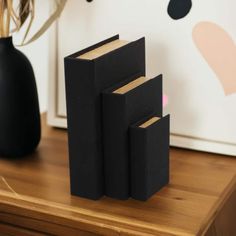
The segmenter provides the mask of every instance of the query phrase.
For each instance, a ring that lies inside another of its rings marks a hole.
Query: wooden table
[[[171,148],[171,180],[169,185],[146,202],[141,202],[133,200],[119,201],[105,197],[98,201],[92,201],[70,195],[68,161],[67,138],[66,131],[50,128],[45,125],[45,118],[43,118],[43,137],[37,152],[31,156],[18,160],[13,160],[0,158],[0,235],[31,236],[50,235],[73,236],[110,235],[133,235],[138,236],[163,235],[181,235],[185,236],[196,235],[215,235],[236,236],[236,230],[234,226],[236,203],[236,159],[223,156]]]

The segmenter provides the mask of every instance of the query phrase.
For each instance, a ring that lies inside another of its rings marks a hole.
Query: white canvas
[[[212,22],[220,26],[236,41],[236,21],[235,17],[236,1],[232,0],[193,0],[193,7],[187,16],[179,20],[174,20],[167,14],[168,0],[94,0],[91,4],[84,0],[69,0],[67,5],[58,23],[57,28],[54,32],[53,45],[57,53],[52,49],[53,55],[56,61],[56,73],[51,73],[56,79],[51,81],[51,95],[52,99],[50,109],[50,123],[57,126],[66,126],[65,118],[66,114],[64,80],[64,74],[63,57],[119,33],[122,39],[134,40],[145,35],[146,41],[146,54],[147,76],[152,77],[158,74],[162,73],[164,77],[164,92],[169,98],[169,103],[164,113],[171,113],[171,145],[232,155],[236,155],[236,92],[226,96],[218,77],[199,51],[193,40],[193,28],[202,21]]]

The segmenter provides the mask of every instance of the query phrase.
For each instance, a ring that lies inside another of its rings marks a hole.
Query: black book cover
[[[140,127],[142,122],[138,122],[137,124],[130,126],[130,156],[131,162],[130,166],[131,174],[131,197],[135,199],[144,201],[151,197],[154,193],[158,192],[161,188],[168,184],[169,180],[169,115],[161,118],[152,124],[146,127]]]
[[[105,184],[105,194],[110,197],[118,199],[125,199],[129,198],[130,194],[129,171],[129,148],[128,129],[129,125],[152,113],[156,114],[158,116],[162,116],[162,77],[161,75],[153,79],[151,79],[127,92],[123,94],[114,93],[114,88],[108,90],[103,92],[103,127],[104,149]]]
[[[125,45],[117,49],[111,51],[92,60],[77,58],[86,53],[103,45],[118,39],[118,35],[111,38],[86,49],[64,58],[65,70],[66,98],[68,131],[70,170],[71,194],[92,199],[99,199],[104,193],[104,184],[103,161],[101,117],[102,117],[102,106],[101,91],[119,82],[136,75],[145,75],[145,39],[143,38]]]

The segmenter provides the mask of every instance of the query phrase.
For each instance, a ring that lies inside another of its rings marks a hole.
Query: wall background
[[[47,111],[48,95],[48,84],[49,70],[50,66],[48,65],[49,61],[48,59],[49,49],[49,34],[48,32],[41,37],[41,38],[29,45],[21,47],[16,47],[20,50],[28,57],[32,64],[35,73],[38,90],[39,96],[40,108],[41,112]],[[35,20],[32,27],[31,35],[39,28],[42,23],[49,15],[50,1],[46,0],[36,1],[36,11]],[[23,34],[21,31],[18,35],[14,35],[15,44],[19,43],[21,38]]]
[[[236,126],[234,125],[236,116],[235,108],[236,93],[228,95],[224,93],[217,74],[213,71],[199,51],[193,39],[193,31],[196,25],[202,22],[211,22],[220,26],[232,39],[234,43],[236,38],[234,10],[236,6],[236,1],[230,0],[223,1],[219,0],[203,0],[193,1],[194,5],[190,13],[184,18],[179,21],[174,21],[167,13],[168,1],[161,1],[151,0],[147,1],[125,0],[100,0],[89,4],[84,0],[69,0],[59,22],[58,50],[59,56],[57,62],[59,66],[59,95],[58,110],[60,115],[65,115],[64,83],[63,60],[64,56],[118,33],[125,39],[133,39],[145,35],[147,44],[147,75],[151,77],[160,73],[164,73],[164,91],[169,97],[169,103],[166,112],[171,114],[171,132],[179,137],[187,137],[177,145],[196,149],[226,153],[235,154]],[[49,52],[49,36],[47,32],[42,38],[28,46],[20,48],[30,59],[35,72],[38,88],[41,112],[47,110],[49,72],[50,68],[48,56]],[[36,1],[36,14],[32,34],[36,31],[49,14],[50,0]],[[221,59],[222,54],[218,53],[217,58]],[[199,144],[203,139],[207,142]],[[135,6],[135,12],[130,10]]]
[[[236,155],[236,128],[235,124],[236,114],[235,108],[236,100],[235,64],[236,52],[235,41],[236,37],[235,22],[235,15],[236,1],[232,0],[223,1],[219,0],[193,0],[193,7],[187,16],[179,20],[174,20],[167,12],[169,1],[150,0],[146,1],[128,0],[101,0],[90,3],[84,0],[69,0],[58,23],[57,50],[58,56],[55,60],[58,66],[57,89],[58,100],[53,109],[57,109],[57,119],[62,119],[66,125],[66,116],[63,57],[111,36],[120,33],[121,38],[132,40],[144,36],[146,37],[146,52],[147,76],[152,77],[160,73],[164,74],[164,91],[169,97],[169,103],[165,111],[171,114],[171,145],[186,147],[201,150]],[[221,82],[229,87],[233,84],[235,91],[231,94],[225,92]],[[210,30],[206,30],[206,22]],[[230,51],[226,48],[234,48]],[[219,49],[224,52],[223,56]],[[225,58],[232,63],[226,62]],[[51,124],[56,125],[56,123],[50,122]],[[213,57],[213,67],[211,61]]]

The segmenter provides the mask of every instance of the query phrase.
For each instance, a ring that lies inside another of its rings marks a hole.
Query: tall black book
[[[71,187],[71,194],[92,199],[99,199],[104,193],[103,153],[102,144],[102,130],[101,126],[102,108],[101,91],[113,85],[114,84],[135,76],[145,75],[145,38],[132,42],[120,40],[118,35],[111,38],[86,49],[66,57],[64,61],[65,65],[65,74],[67,113],[69,148],[70,171]]]
[[[104,149],[105,182],[105,194],[108,196],[119,199],[125,199],[129,198],[130,194],[129,163],[129,146],[128,131],[129,125],[147,116],[152,113],[156,114],[158,116],[162,116],[162,77],[161,75],[153,79],[148,79],[144,77],[141,77],[125,85],[115,89],[113,88],[107,90],[103,92],[103,127]]]
[[[144,121],[146,122],[140,121],[135,124],[130,126],[130,157],[131,165],[130,163],[131,177],[131,197],[135,199],[145,201],[167,184],[168,184],[169,180],[169,115],[163,117],[151,117]]]

